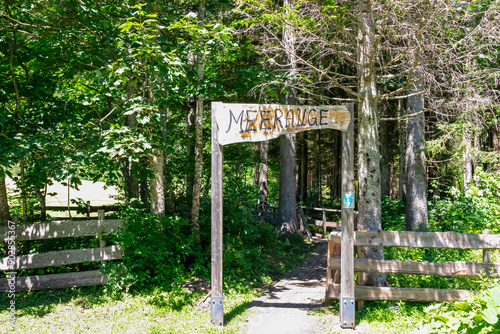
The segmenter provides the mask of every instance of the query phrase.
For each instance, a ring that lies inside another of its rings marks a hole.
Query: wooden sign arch
[[[354,155],[353,104],[330,106],[304,106],[290,105],[228,104],[220,102],[212,102],[211,165],[212,195],[211,200],[211,323],[223,326],[222,260],[223,212],[223,178],[222,174],[223,164],[222,146],[234,143],[245,142],[257,142],[279,137],[279,135],[317,129],[335,129],[342,131],[342,201],[341,226],[342,230],[341,249],[341,281],[340,316],[341,326],[345,328],[353,328],[355,323],[354,318],[354,181]]]

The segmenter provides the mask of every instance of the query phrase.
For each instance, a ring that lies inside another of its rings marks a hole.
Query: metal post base
[[[223,297],[211,297],[211,323],[219,326],[223,326]]]
[[[355,325],[355,298],[351,297],[342,298],[341,296],[340,301],[340,324],[342,328],[350,328],[354,329]]]

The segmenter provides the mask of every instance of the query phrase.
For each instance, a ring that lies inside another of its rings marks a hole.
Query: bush
[[[163,285],[177,280],[185,276],[187,259],[193,252],[193,241],[188,229],[189,222],[179,216],[159,217],[135,208],[127,208],[125,212],[124,224],[123,228],[113,234],[113,241],[117,244],[124,247],[124,255],[122,261],[116,262],[108,262],[103,270],[109,278],[108,287],[114,289],[128,288],[132,286]]]
[[[445,198],[434,197],[428,204],[429,223],[430,231],[435,232],[453,231],[461,233],[473,233],[480,234],[485,229],[489,228],[494,233],[499,233],[500,209],[500,201],[497,195],[500,189],[500,179],[484,173],[479,169],[475,175],[475,183],[470,185],[468,191],[462,192],[452,187]],[[386,247],[384,250],[386,259],[392,260],[428,262],[463,261],[482,262],[482,251],[474,250],[450,249],[424,249],[401,247]],[[398,287],[421,287],[471,289],[480,289],[482,280],[462,277],[443,277],[419,275],[390,275],[388,279],[391,286]],[[386,197],[382,202],[382,220],[384,228],[388,230],[405,230],[405,217],[404,206],[401,201],[389,201]]]
[[[421,324],[419,333],[500,333],[500,322],[499,318],[500,312],[500,284],[493,288],[477,295],[473,295],[465,301],[452,304],[446,303],[430,306],[425,310],[430,316]]]

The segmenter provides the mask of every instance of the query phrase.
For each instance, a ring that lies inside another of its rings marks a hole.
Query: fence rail
[[[98,220],[73,221],[69,220],[47,222],[31,224],[18,224],[15,229],[16,243],[31,240],[45,240],[57,238],[66,238],[88,236],[99,236],[99,247],[93,248],[53,251],[36,254],[31,254],[0,258],[0,271],[14,271],[22,269],[33,269],[51,267],[89,262],[119,260],[123,257],[124,248],[115,245],[107,246],[101,237],[114,231],[123,226],[123,219],[104,219],[104,210],[98,210]],[[106,284],[107,279],[97,269],[92,271],[76,272],[57,274],[39,275],[24,277],[16,277],[16,291],[39,290],[47,287],[51,289],[58,289],[70,287],[101,285]],[[0,226],[0,236],[5,241],[9,240],[9,227]],[[0,278],[0,292],[9,291],[7,278]]]
[[[328,221],[327,217],[327,213],[340,213],[341,209],[333,209],[301,206],[297,206],[298,218],[302,226],[306,220],[308,225],[323,226],[323,235],[326,236],[327,228],[340,229],[340,222],[334,221]],[[256,203],[244,201],[241,203],[251,206],[246,208],[250,210],[254,213],[253,218],[275,225],[277,224],[278,216],[278,203],[260,200]],[[321,214],[321,219],[314,218],[314,213],[305,214],[306,210]],[[304,229],[308,231],[308,228]]]
[[[357,284],[355,288],[355,300],[384,300],[433,301],[447,302],[464,300],[473,292],[468,290],[412,288],[372,287],[362,286],[363,274],[369,273],[430,275],[444,276],[489,277],[500,278],[500,264],[491,263],[491,249],[500,249],[500,235],[491,235],[489,230],[485,230],[482,234],[465,234],[453,232],[411,232],[403,231],[399,232],[389,231],[363,232],[355,232],[354,239],[354,245],[358,246],[358,258],[355,258],[353,263],[354,271],[358,273]],[[483,263],[469,262],[462,261],[454,262],[449,261],[440,263],[386,260],[375,260],[363,258],[362,248],[367,246],[428,248],[467,249],[476,249],[483,250]],[[340,288],[337,271],[341,268],[341,254],[334,250],[339,249],[342,234],[338,232],[331,232],[328,237],[329,247],[327,263],[326,301],[339,298]],[[336,271],[335,280],[331,272]]]
[[[21,224],[17,225],[15,230],[16,234],[16,241],[36,240],[71,237],[93,236],[101,234],[109,234],[122,226],[122,220],[118,219],[100,220],[95,220],[75,221],[69,220],[55,221],[31,224]],[[6,242],[9,237],[9,226],[0,226],[0,234]]]

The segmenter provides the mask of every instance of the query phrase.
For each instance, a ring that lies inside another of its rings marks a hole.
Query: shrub
[[[499,318],[500,312],[500,285],[498,285],[477,295],[473,295],[465,301],[451,304],[445,303],[431,306],[426,309],[429,316],[422,324],[421,329],[418,333],[500,333],[500,322]]]

